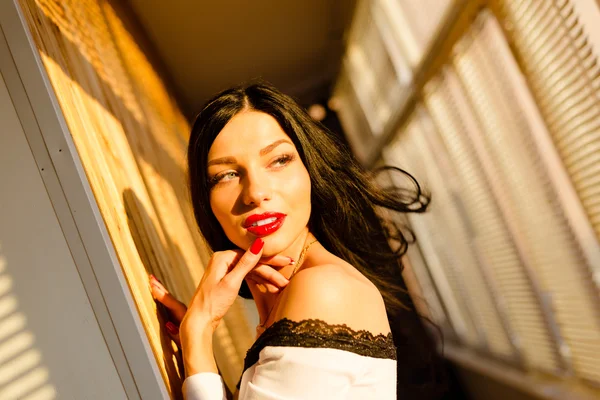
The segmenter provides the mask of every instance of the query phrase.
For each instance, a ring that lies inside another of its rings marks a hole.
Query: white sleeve
[[[325,399],[370,399],[387,400],[396,398],[396,364],[394,360],[377,359],[335,349],[323,348],[266,347],[261,351],[259,361],[243,373],[241,384],[239,400],[267,400],[300,399],[318,400]]]
[[[226,393],[223,380],[219,374],[207,372],[191,375],[185,379],[182,388],[184,400],[226,400]]]

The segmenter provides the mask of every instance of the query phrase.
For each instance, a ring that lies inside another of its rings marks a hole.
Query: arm
[[[184,383],[184,397],[188,400],[219,399],[226,400],[226,392],[224,383],[218,372],[212,349],[212,337],[218,325],[235,300],[243,279],[259,262],[264,242],[258,238],[247,252],[240,257],[238,253],[232,251],[216,253],[212,257],[183,319],[179,330],[185,370],[188,377]]]
[[[187,400],[206,399],[225,400],[237,400],[239,393],[236,389],[234,395],[224,383],[219,371],[218,375],[212,372],[203,372],[192,375],[185,379],[182,390],[184,399]]]
[[[188,378],[184,383],[183,391],[185,399],[230,399],[234,397],[223,383],[219,375],[212,351],[212,333],[237,296],[242,279],[247,278],[258,279],[271,292],[277,292],[289,282],[276,269],[290,264],[290,257],[278,256],[259,258],[263,250],[259,249],[257,253],[239,250],[215,253],[207,267],[190,306],[190,313],[184,304],[171,295],[165,287],[153,275],[149,276],[150,286],[154,299],[168,310],[166,317],[171,320],[165,325],[169,335],[182,350],[185,369]],[[221,393],[221,397],[216,396],[215,393]]]
[[[228,400],[226,388],[217,368],[212,349],[213,341],[212,342],[213,329],[208,321],[204,322],[196,321],[197,327],[193,335],[181,335],[181,344],[183,351],[183,355],[184,369],[187,377],[184,381],[183,388],[183,395],[185,400],[202,400],[206,399],[213,400]]]

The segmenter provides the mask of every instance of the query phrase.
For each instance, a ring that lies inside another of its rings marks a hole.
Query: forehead
[[[254,149],[259,150],[277,140],[290,138],[271,115],[265,113],[254,111],[245,111],[234,116],[219,133],[215,139],[209,151],[208,160],[215,158],[226,156],[235,156],[238,154],[248,152]]]

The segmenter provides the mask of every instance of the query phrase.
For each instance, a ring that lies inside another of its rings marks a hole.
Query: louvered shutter
[[[526,363],[541,369],[558,370],[559,366],[556,356],[556,349],[551,337],[536,294],[524,267],[518,248],[496,200],[477,154],[469,136],[479,134],[480,127],[469,102],[454,71],[448,68],[440,79],[429,86],[426,102],[439,129],[450,158],[453,160],[460,187],[460,196],[465,206],[465,215],[472,227],[476,251],[480,254],[482,269],[490,274],[499,303],[503,305],[510,323],[511,334]]]
[[[393,37],[396,42],[398,47],[402,50],[409,64],[413,67],[417,67],[422,61],[442,21],[445,16],[456,2],[452,0],[422,0],[418,1],[410,0],[380,0],[376,1],[384,12],[393,33]]]
[[[506,359],[512,358],[514,353],[506,328],[503,323],[491,287],[492,282],[484,276],[484,270],[479,265],[481,261],[472,240],[472,229],[470,221],[466,218],[464,205],[460,197],[462,194],[455,178],[454,167],[441,143],[436,129],[424,109],[415,114],[419,116],[420,134],[415,139],[420,145],[421,152],[412,156],[422,158],[428,175],[432,181],[431,190],[435,193],[432,216],[436,218],[434,223],[437,230],[443,235],[454,266],[456,276],[460,279],[466,298],[466,306],[475,324],[475,328],[479,336],[479,348],[483,351],[488,351]],[[414,221],[422,216],[413,216]]]
[[[388,27],[382,16],[382,11],[377,3],[372,4],[364,3],[360,9],[360,17],[355,20],[349,40],[346,58],[344,64],[355,91],[370,125],[370,133],[375,136],[381,134],[391,115],[393,107],[397,104],[401,97],[403,88],[410,76],[406,67],[401,65],[403,56],[394,50],[396,56],[393,61],[390,55],[393,44],[385,39]]]
[[[418,240],[418,251],[408,253],[423,291],[434,294],[439,322],[451,328],[464,348],[487,351],[494,357],[521,362],[533,377],[539,371],[552,373],[560,382],[581,387],[582,379],[600,386],[600,171],[600,6],[596,0],[545,0],[437,1],[429,8],[429,0],[417,3],[406,0],[375,0],[372,16],[385,45],[371,51],[386,51],[402,87],[408,88],[404,101],[389,107],[390,120],[384,124],[368,159],[373,160],[383,155],[386,161],[405,168],[430,187],[434,199],[428,214],[409,216]],[[382,73],[381,83],[393,76]]]
[[[519,70],[495,18],[485,12],[477,22],[477,26],[466,40],[455,60],[455,66],[466,94],[478,118],[481,134],[472,136],[483,155],[491,160],[486,171],[489,177],[493,177],[498,201],[503,205],[505,218],[509,224],[513,224],[512,232],[523,251],[523,257],[530,277],[539,288],[543,301],[548,302],[547,318],[550,323],[550,331],[556,325],[556,339],[567,369],[571,358],[574,369],[595,379],[598,369],[597,356],[600,352],[600,326],[596,313],[593,289],[587,274],[589,267],[568,223],[536,144],[531,134],[532,130],[545,130],[544,126],[538,123],[537,109],[531,106],[531,94],[520,77]]]
[[[409,216],[410,222],[418,237],[423,254],[432,273],[433,278],[448,309],[452,325],[459,338],[470,345],[476,347],[482,347],[483,338],[478,328],[478,314],[472,303],[468,300],[466,284],[461,272],[461,263],[452,243],[446,239],[448,231],[439,227],[439,222],[444,220],[446,210],[441,204],[433,203],[428,213],[416,216]],[[429,168],[427,155],[430,151],[427,143],[422,136],[427,133],[423,130],[421,118],[426,118],[422,115],[413,118],[403,133],[389,149],[386,155],[386,160],[407,170],[411,171],[420,182],[433,190],[443,188],[439,174],[434,168]]]

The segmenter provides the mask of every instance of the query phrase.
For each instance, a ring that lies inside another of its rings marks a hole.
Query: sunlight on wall
[[[35,348],[35,336],[27,330],[27,318],[18,309],[18,301],[11,292],[13,282],[6,270],[7,260],[0,254],[0,398],[5,400],[12,399],[41,400],[57,398],[57,392],[53,385],[49,383],[49,373],[47,368],[43,365],[40,351]]]

